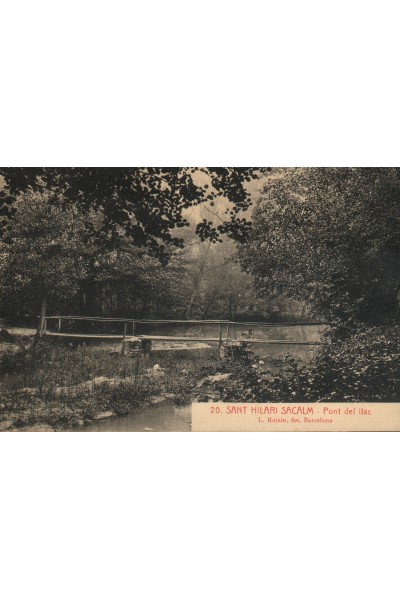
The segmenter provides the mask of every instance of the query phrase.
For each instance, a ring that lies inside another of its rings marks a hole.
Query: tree
[[[323,313],[329,320],[374,322],[392,318],[396,312],[400,280],[400,169],[311,168],[278,170],[270,175],[253,214],[253,230],[248,243],[239,250],[241,262],[245,269],[256,277],[258,290],[262,293],[269,293],[273,290],[298,300],[305,300],[313,311]]]
[[[5,230],[10,228],[17,198],[22,193],[28,191],[48,197],[51,203],[77,208],[86,216],[85,225],[90,235],[95,233],[91,216],[93,211],[102,215],[102,227],[96,234],[103,244],[111,245],[124,236],[136,246],[150,251],[164,261],[168,259],[171,246],[182,247],[184,240],[176,235],[176,229],[187,227],[189,223],[185,216],[185,209],[209,202],[210,207],[223,198],[229,201],[222,221],[217,225],[205,218],[196,224],[196,232],[200,239],[209,239],[213,243],[218,242],[223,234],[240,241],[246,240],[251,224],[243,215],[252,203],[245,184],[260,175],[265,169],[257,168],[208,168],[0,168],[0,174],[3,179],[3,188],[0,192],[0,226]]]
[[[187,262],[183,252],[176,249],[167,265],[161,265],[157,258],[144,254],[139,249],[122,240],[117,250],[100,249],[83,285],[86,306],[81,308],[93,314],[99,313],[110,315],[132,316],[137,315],[148,317],[154,312],[158,315],[173,316],[177,314],[180,319],[186,303],[189,290],[189,285],[187,277]]]
[[[16,201],[14,217],[5,242],[1,245],[0,278],[0,296],[3,306],[16,316],[24,312],[35,314],[40,310],[43,316],[48,306],[55,307],[76,295],[83,281],[88,275],[91,258],[95,250],[84,243],[84,224],[73,208],[63,211],[59,207],[51,205],[45,197],[27,193]]]

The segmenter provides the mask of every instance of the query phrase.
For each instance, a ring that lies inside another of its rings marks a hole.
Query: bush
[[[320,351],[309,365],[300,366],[298,362],[289,355],[283,356],[280,370],[275,374],[270,371],[264,372],[262,367],[255,358],[251,367],[242,365],[221,391],[223,401],[234,402],[313,402],[317,401],[330,402],[394,402],[400,399],[400,326],[359,327],[353,334],[344,339],[336,337],[325,339]]]

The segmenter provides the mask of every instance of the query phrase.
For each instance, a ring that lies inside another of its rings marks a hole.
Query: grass
[[[60,430],[84,424],[102,415],[124,415],[134,408],[167,400],[179,406],[191,402],[191,391],[199,378],[215,369],[216,353],[215,349],[188,351],[155,351],[148,357],[139,356],[129,357],[83,345],[78,346],[50,341],[42,341],[35,347],[21,344],[18,352],[3,354],[0,368],[0,430],[29,430],[33,429]]]
[[[35,347],[27,340],[8,338],[3,344],[13,350],[3,354],[0,363],[0,430],[69,429],[109,415],[123,415],[138,407],[165,402],[180,406],[190,403],[193,398],[203,402],[216,398],[224,402],[285,402],[320,401],[333,402],[398,401],[400,390],[399,368],[400,326],[394,325],[390,327],[362,327],[345,339],[327,339],[309,363],[301,364],[297,358],[288,354],[282,357],[272,356],[256,360],[252,353],[259,348],[250,348],[250,354],[244,351],[243,356],[229,356],[220,361],[217,348],[189,350],[152,351],[150,356],[125,356],[90,345],[81,345],[51,340],[43,340]],[[223,379],[204,385],[207,376],[221,371],[230,375],[228,379]]]

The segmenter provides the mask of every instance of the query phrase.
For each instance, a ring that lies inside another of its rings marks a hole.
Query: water
[[[75,428],[74,431],[97,432],[105,432],[109,431],[118,432],[149,432],[153,431],[162,432],[183,432],[191,430],[191,405],[182,407],[176,407],[167,402],[160,404],[146,407],[133,411],[126,416],[109,418],[102,421],[94,421],[89,426]]]
[[[231,324],[229,327],[229,337],[235,339],[242,339],[247,338],[250,330],[251,337],[262,339],[275,339],[305,341],[318,341],[320,336],[320,332],[325,326],[313,325],[305,325],[264,327],[260,325],[251,325]],[[156,335],[191,337],[198,337],[219,338],[219,324],[208,324],[196,325],[183,323],[181,324],[138,324],[137,329],[137,334],[148,335],[152,333]],[[222,337],[225,338],[228,332],[227,325],[222,324]]]
[[[138,409],[125,416],[109,418],[102,421],[95,421],[87,426],[75,428],[74,431],[97,432],[142,432],[146,431],[167,432],[191,431],[191,406],[175,407],[167,401],[159,404]],[[270,328],[265,328],[258,326],[252,326],[251,336],[255,338],[303,341],[318,341],[324,328],[320,326],[301,325],[303,326],[281,326]],[[303,364],[308,363],[317,350],[317,346],[256,344],[251,348],[260,359],[268,356],[265,367],[274,369],[272,361],[282,355],[289,353]],[[158,325],[156,330],[154,326],[149,326],[139,333],[147,334],[151,332],[158,335],[212,337],[218,337],[219,331],[219,325],[192,326],[188,325],[179,326],[175,325]],[[230,337],[237,339],[247,339],[242,334],[248,335],[248,326],[234,325],[230,330]],[[210,345],[215,348],[215,343]],[[169,350],[165,350],[166,355]]]

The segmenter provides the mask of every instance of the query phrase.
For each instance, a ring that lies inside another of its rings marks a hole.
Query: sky
[[[214,223],[220,219],[213,213],[222,217],[225,209],[227,206],[227,202],[222,199],[212,207],[207,204],[190,208],[185,211],[184,215],[191,223],[198,222],[205,219]],[[259,194],[265,182],[265,177],[263,177],[258,180],[252,180],[249,182],[245,182],[245,187],[250,194],[253,204],[257,199]],[[206,173],[199,170],[194,176],[194,180],[197,185],[202,185],[209,184],[210,180]],[[247,218],[252,213],[252,206],[247,212],[243,213]]]
[[[222,216],[228,204],[222,199],[216,203],[214,207],[206,204],[201,206],[191,208],[184,211],[184,217],[188,219],[193,224],[206,219],[214,224],[219,221],[218,215]],[[265,177],[263,177],[258,180],[252,180],[249,182],[245,182],[245,187],[249,192],[254,204],[265,181]],[[194,180],[197,185],[201,185],[210,184],[210,178],[199,167],[194,176]],[[242,214],[247,217],[252,213],[252,206],[247,212]],[[0,174],[0,191],[3,187],[4,181]]]

